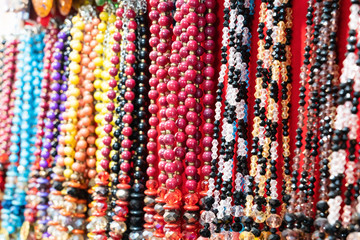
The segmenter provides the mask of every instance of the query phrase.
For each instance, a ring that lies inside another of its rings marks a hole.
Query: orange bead
[[[84,28],[86,32],[91,32],[93,28],[93,25],[89,23],[87,23],[86,25],[85,23],[85,28]]]
[[[96,18],[92,19],[92,24],[96,26],[97,25],[100,23],[100,19]]]
[[[81,152],[79,151],[75,153],[75,159],[78,161],[85,161],[86,156],[85,152]]]
[[[97,53],[95,52],[91,52],[89,55],[90,59],[95,59],[97,57]],[[94,62],[93,64],[95,65]],[[95,46],[96,46],[96,45],[95,44]]]
[[[89,133],[89,130],[85,128],[82,128],[82,130],[81,128],[79,132],[80,136],[86,137],[84,138],[88,137]]]
[[[96,170],[92,169],[90,169],[88,173],[88,177],[91,179],[95,178],[97,174]]]
[[[90,62],[90,58],[86,57],[82,58],[82,62],[81,60],[82,65],[87,66]],[[89,70],[84,70],[84,67],[82,73],[86,74],[88,71]]]
[[[88,126],[92,123],[91,122],[89,118],[90,117],[84,117],[82,120],[82,122],[83,126],[87,127]]]
[[[94,156],[96,151],[96,148],[92,147],[88,147],[90,148],[87,148],[86,152],[88,156]]]
[[[87,139],[88,144],[95,144],[96,138],[95,136],[89,136]]]
[[[94,38],[97,34],[98,36],[99,30],[98,29],[94,29],[91,31],[91,34]]]
[[[90,168],[94,168],[96,165],[96,160],[94,159],[87,159],[86,162],[88,167]]]
[[[95,78],[94,74],[90,71],[86,74],[86,79],[90,81],[91,82],[92,82],[96,79]],[[94,63],[93,66],[95,66]],[[89,65],[91,64],[90,62]]]
[[[65,166],[64,163],[64,158],[61,157],[57,159],[57,165],[61,166],[61,167]],[[59,151],[58,152],[60,155]]]
[[[81,149],[86,149],[87,147],[87,142],[84,140],[79,140],[77,143],[77,147]]]

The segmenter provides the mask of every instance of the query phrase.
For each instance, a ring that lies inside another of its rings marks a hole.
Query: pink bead
[[[136,36],[134,32],[131,32],[126,35],[128,36],[126,36],[128,41],[132,42],[136,40]]]
[[[157,160],[157,157],[153,154],[149,154],[146,158],[146,160],[148,163],[149,164],[155,164]]]
[[[156,104],[150,104],[148,108],[149,112],[149,113],[154,114],[156,114],[158,112],[159,108]]]
[[[205,64],[213,64],[213,63],[215,59],[213,54],[206,54],[203,56],[203,60]]]
[[[158,166],[159,170],[164,171],[165,169],[166,161],[160,161],[158,164]],[[163,152],[164,152],[163,148],[162,151]],[[159,152],[160,154],[160,151]]]
[[[180,40],[183,42],[188,42],[189,40],[189,35],[185,32],[180,35]]]
[[[185,72],[185,77],[187,81],[194,81],[196,77],[197,74],[195,70],[190,69]],[[195,94],[195,89],[194,92]],[[185,88],[186,90],[186,87]]]
[[[102,159],[100,162],[101,167],[106,170],[109,169],[109,161],[105,159]]]
[[[185,101],[185,106],[188,108],[194,108],[196,104],[196,100],[193,98],[187,98]]]
[[[125,82],[125,86],[132,89],[133,88],[135,87],[136,83],[134,79],[127,79]]]
[[[197,182],[194,180],[188,180],[185,182],[185,186],[188,190],[192,191],[195,191],[197,187]]]
[[[122,133],[123,135],[128,137],[131,136],[132,132],[132,128],[130,127],[124,127],[122,131]]]
[[[164,69],[158,69],[156,72],[156,77],[160,79],[163,79],[167,77],[167,71]]]
[[[197,146],[197,141],[194,139],[189,139],[191,138],[187,139],[186,144],[187,147],[193,149]]]
[[[197,130],[195,126],[193,125],[187,125],[185,129],[185,133],[188,135],[190,135],[194,136]]]
[[[125,73],[127,76],[132,76],[134,74],[134,70],[133,67],[129,66],[127,68],[126,66]]]
[[[150,0],[149,2],[151,7],[157,7],[158,3],[159,5],[159,0]]]
[[[149,124],[152,126],[157,126],[159,123],[159,119],[156,117],[151,117],[149,120]]]
[[[198,61],[197,62],[197,57],[194,55],[190,55],[186,57],[186,64],[189,65],[194,66],[196,65]]]
[[[184,72],[188,69],[188,65],[189,66],[187,62],[182,62],[178,65],[178,69],[182,72]]]
[[[136,47],[134,43],[130,42],[129,42],[126,47],[126,51],[128,52],[132,51],[130,52],[134,52],[136,49]]]
[[[133,92],[126,92],[124,96],[125,99],[129,101],[132,101],[135,97],[135,93]]]
[[[209,152],[203,152],[202,157],[203,161],[210,162],[212,159],[211,152],[207,151]]]
[[[171,32],[167,29],[161,29],[161,31],[159,33],[159,37],[163,39],[169,39],[171,36]]]
[[[156,176],[156,169],[153,167],[148,167],[146,172],[148,176],[152,177]]]
[[[149,39],[149,45],[152,47],[156,47],[160,42],[160,41],[158,37],[153,37]]]
[[[122,139],[121,146],[124,148],[131,148],[132,142],[132,141],[128,139],[124,139],[123,141]]]
[[[193,166],[187,166],[185,169],[185,174],[188,176],[192,176],[192,177],[196,175],[197,171],[197,169]]]
[[[167,179],[166,182],[166,187],[169,189],[175,189],[177,185],[177,182],[175,178],[169,178],[171,179]]]
[[[173,131],[177,130],[176,129],[176,125],[174,121],[172,120],[168,120],[165,122],[165,126],[164,126],[166,130]]]
[[[189,54],[189,49],[187,47],[183,47],[179,50],[179,54],[182,58],[186,58]]]
[[[101,152],[104,157],[108,157],[110,153],[110,149],[107,147],[105,147],[101,149]]]
[[[203,86],[205,91],[211,91],[213,90],[215,85],[213,81],[209,80],[207,80],[205,81]]]
[[[186,136],[184,132],[178,132],[175,134],[175,138],[177,142],[184,142],[186,140]]]
[[[136,29],[137,27],[137,23],[133,20],[132,20],[128,22],[128,28],[131,29]]]
[[[157,51],[161,52],[159,53],[164,53],[168,50],[169,46],[169,45],[168,43],[160,42],[157,46]]]
[[[169,7],[167,3],[168,2],[160,2],[157,7],[159,11],[164,12],[169,11]]]
[[[130,64],[134,64],[136,60],[136,59],[135,55],[131,54],[128,54],[126,57],[126,62]]]
[[[114,79],[111,79],[108,81],[109,87],[114,88],[116,87],[117,83],[118,82]]]
[[[158,179],[161,184],[165,183],[168,178],[167,175],[163,174],[159,174]]]
[[[210,119],[214,117],[215,113],[213,109],[207,108],[209,109],[205,109],[203,113],[205,119]]]
[[[189,6],[186,2],[186,4],[183,4],[181,7],[181,12],[183,15],[187,15],[189,12]]]
[[[197,11],[200,15],[201,14],[205,13],[206,9],[206,8],[205,4],[201,3],[200,3],[196,9],[196,13]]]
[[[133,119],[134,118],[130,115],[125,115],[124,117],[123,115],[122,121],[125,123],[131,124]]]
[[[110,122],[113,120],[113,117],[111,113],[107,113],[107,115],[106,113],[104,117],[105,121]]]
[[[107,124],[104,126],[104,130],[106,133],[110,133],[112,130],[112,125],[111,124]]]
[[[147,149],[150,151],[155,152],[157,149],[157,144],[154,142],[148,142],[147,145]]]
[[[205,0],[205,5],[206,7],[211,9],[215,8],[216,4],[216,1],[214,0]]]
[[[177,92],[180,88],[180,87],[178,82],[174,80],[170,80],[167,84],[167,89],[168,87],[169,91],[173,91]]]
[[[176,165],[174,163],[170,162],[166,163],[165,167],[165,171],[168,173],[174,173],[176,170]]]
[[[111,142],[111,137],[110,136],[107,136],[103,137],[102,141],[105,145],[110,146]]]
[[[127,9],[126,16],[127,18],[132,19],[130,18],[135,18],[136,14],[134,10],[130,9],[128,11]]]
[[[168,103],[171,104],[175,105],[178,104],[178,98],[176,94],[169,94],[166,98]]]
[[[187,112],[187,108],[183,105],[179,105],[177,109],[179,115],[180,115],[184,116]]]
[[[161,28],[160,27],[158,24],[154,24],[150,26],[150,32],[155,35],[158,35],[160,31]],[[157,15],[156,19],[160,16],[158,15]]]
[[[155,129],[151,129],[147,132],[147,136],[150,138],[154,138],[153,139],[157,137],[158,135],[157,131]]]
[[[157,91],[160,93],[165,93],[167,91],[167,87],[166,83],[162,82],[163,83],[159,83],[157,86]]]
[[[159,94],[156,90],[150,90],[148,94],[149,98],[154,100],[158,98]]]
[[[209,26],[207,27],[205,27],[205,29],[204,33],[208,36],[214,37],[216,33],[216,32],[215,28],[211,26],[211,27]]]
[[[123,25],[123,22],[121,20],[117,20],[116,22],[115,20],[115,26],[117,29],[121,29]]]
[[[166,114],[167,118],[175,118],[177,116],[177,112],[175,108],[173,107],[169,107],[168,109],[167,107]]]
[[[122,159],[126,160],[130,160],[132,156],[132,155],[130,151],[125,151],[127,150],[123,151],[122,150],[121,157]]]
[[[117,32],[113,34],[113,37],[115,41],[120,42],[122,38],[122,35],[118,32]]]
[[[112,50],[117,53],[120,52],[120,45],[116,43],[114,45],[113,43]]]
[[[209,13],[205,15],[205,18],[208,23],[214,24],[216,21],[216,15],[213,13]]]
[[[169,25],[170,25],[170,21],[169,17],[165,16],[160,16],[158,22],[160,26],[164,26],[165,27]]]
[[[188,94],[194,95],[196,92],[196,87],[192,84],[188,84],[185,86],[185,90],[186,94],[190,95]],[[189,71],[185,72],[185,74],[188,73],[189,78],[188,80],[192,79],[190,77],[193,75],[195,75],[194,78],[196,77],[196,72],[192,70],[187,70]]]
[[[126,162],[122,162],[124,163],[121,163],[120,167],[123,172],[129,172],[130,170],[130,164]]]
[[[109,74],[113,77],[117,76],[118,72],[118,69],[114,67],[113,67],[109,69]]]
[[[196,152],[187,152],[185,158],[186,161],[191,162],[195,162],[197,158],[196,154],[194,153]]]
[[[189,12],[187,15],[187,19],[189,23],[193,23],[197,24],[199,18],[198,17],[197,13],[193,12]]]
[[[176,180],[178,186],[182,186],[183,179],[181,175],[175,175],[174,177]]]
[[[189,36],[196,36],[200,33],[199,32],[198,28],[194,25],[190,25],[187,29],[186,31]]]
[[[156,63],[160,66],[164,66],[168,63],[168,59],[164,56],[159,56],[158,58],[157,56]]]

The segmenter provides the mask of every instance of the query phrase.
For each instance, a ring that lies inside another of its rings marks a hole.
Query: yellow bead
[[[70,83],[75,85],[79,84],[80,79],[78,79],[80,78],[76,75],[73,74],[69,76],[69,81]]]
[[[115,33],[117,30],[118,29],[114,26],[110,26],[109,28],[109,32],[111,35]],[[110,44],[110,41],[114,41],[112,37],[109,42]]]
[[[75,111],[68,111],[67,115],[68,117],[68,118],[72,119],[76,119],[77,115]]]
[[[102,81],[98,79],[96,79],[93,83],[94,87],[97,89],[101,87],[101,83]]]
[[[98,54],[102,54],[104,50],[104,48],[102,44],[98,44],[94,47],[94,51]]]
[[[114,23],[116,20],[116,15],[115,14],[111,14],[108,19],[109,24],[110,23]]]
[[[100,101],[101,99],[102,93],[98,91],[97,90],[94,94],[94,98],[96,101]]]
[[[94,119],[96,123],[99,123],[97,124],[101,123],[102,119],[103,118],[99,115],[96,115]]]
[[[73,136],[69,135],[66,135],[64,139],[66,145],[67,144],[71,144],[72,145],[75,140]]]
[[[64,153],[68,156],[72,156],[74,152],[75,151],[71,148],[73,147],[65,147],[64,149]],[[70,157],[68,157],[63,160],[65,161]],[[72,164],[71,162],[70,166]]]
[[[76,40],[72,40],[70,44],[70,47],[74,50],[78,51],[79,53],[82,49],[82,45],[80,41]]]
[[[109,17],[108,13],[106,12],[101,12],[99,16],[102,21],[107,21]]]
[[[71,123],[68,123],[66,126],[66,130],[69,132],[73,131],[75,129],[75,125]]]
[[[99,173],[104,171],[104,170],[100,165],[96,167],[96,171]]]
[[[106,31],[107,25],[106,23],[102,22],[101,21],[98,25],[98,30],[104,32]]]
[[[69,169],[65,169],[64,172],[64,177],[66,178],[70,178],[73,173],[73,170]]]
[[[254,234],[253,234],[250,232],[244,231],[240,234],[239,239],[242,240],[255,240],[255,238]]]
[[[81,66],[75,62],[71,62],[69,65],[69,67],[70,71],[71,71],[76,74],[80,73],[81,69]]]
[[[84,37],[83,33],[81,31],[77,31],[73,36],[73,39],[77,40],[82,41]]]
[[[102,74],[102,78],[105,80],[109,80],[111,77],[108,71],[103,71]],[[108,85],[107,82],[106,84]]]
[[[103,42],[105,37],[104,34],[98,33],[100,34],[97,34],[95,38],[98,43],[102,43]]]
[[[108,60],[104,60],[103,63],[104,68],[106,69],[110,69],[112,67],[112,63]],[[109,71],[104,71],[107,72]]]
[[[70,92],[71,96],[78,97],[80,96],[80,89],[76,88],[74,88],[70,90]]]
[[[94,66],[101,67],[103,63],[103,59],[100,57],[96,57],[93,61],[93,63],[96,65]],[[100,73],[95,74],[97,75]]]
[[[78,22],[74,24],[74,27],[80,30],[84,30],[85,25],[83,21],[78,21]]]
[[[103,104],[101,103],[97,103],[95,106],[95,110],[98,112],[100,112],[102,110],[103,106]]]
[[[98,68],[99,69],[95,69],[94,72],[94,74],[96,78],[101,78],[101,76],[102,70]]]
[[[81,59],[81,58],[80,54],[76,51],[72,51],[69,56],[70,60],[76,62],[76,63],[80,63]]]
[[[73,36],[78,32],[80,32],[80,30],[76,28],[71,28],[70,33],[71,36]]]
[[[80,17],[76,15],[76,17],[75,15],[72,19],[72,23],[74,24],[78,22],[79,20],[80,22]]]

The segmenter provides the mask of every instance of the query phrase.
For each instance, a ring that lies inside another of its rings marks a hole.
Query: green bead
[[[105,4],[105,0],[95,0],[97,6],[103,6]]]

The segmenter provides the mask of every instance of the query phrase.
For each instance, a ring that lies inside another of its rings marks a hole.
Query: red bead
[[[153,37],[149,39],[149,44],[151,47],[155,47],[160,43],[160,39],[157,37]]]
[[[176,105],[178,103],[178,99],[176,94],[169,94],[166,98],[168,103],[171,104]]]
[[[126,51],[129,52],[131,51],[134,52],[136,48],[135,44],[131,42],[129,42],[126,47]]]
[[[149,154],[146,159],[146,160],[148,163],[149,164],[155,164],[157,160],[157,157],[153,154]]]
[[[168,177],[167,175],[163,174],[159,174],[158,178],[159,182],[163,184],[164,183],[165,183]]]
[[[126,36],[128,41],[132,42],[136,40],[136,36],[134,32],[131,32],[126,35],[128,36]]]
[[[150,0],[149,2],[151,7],[157,7],[158,3],[159,5],[159,0]]]
[[[128,28],[131,29],[136,29],[137,27],[137,23],[133,20],[132,20],[128,22]]]
[[[158,35],[160,31],[161,28],[160,27],[158,24],[154,24],[150,26],[150,32],[153,34]],[[158,14],[156,19],[160,16]]]
[[[154,142],[148,142],[147,145],[147,149],[150,151],[155,152],[157,149],[157,144]]]
[[[176,125],[174,121],[172,120],[167,120],[165,123],[165,129],[171,131],[175,131],[176,127]]]
[[[149,177],[153,177],[156,176],[156,169],[153,167],[148,167],[146,172]]]
[[[126,57],[126,62],[130,64],[134,64],[136,60],[136,59],[135,55],[131,54],[128,54]]]
[[[112,130],[112,125],[111,124],[107,124],[104,126],[104,130],[106,133],[110,133]]]
[[[122,162],[124,163],[121,163],[120,167],[122,171],[127,172],[131,171],[130,170],[130,164],[126,162]],[[123,156],[123,153],[122,154]]]
[[[197,187],[197,182],[194,180],[188,180],[185,182],[185,186],[188,190],[192,191],[195,191]]]
[[[134,10],[130,9],[128,11],[127,9],[126,16],[127,18],[132,19],[130,18],[135,18],[136,14]]]
[[[166,187],[169,189],[175,189],[177,185],[177,183],[176,179],[172,178],[168,179],[166,181]]]
[[[161,52],[159,53],[164,53],[168,50],[169,46],[169,45],[168,43],[160,42],[157,46],[157,51]]]
[[[135,97],[135,93],[133,92],[126,92],[124,96],[125,99],[129,101],[132,101]]]
[[[154,129],[150,129],[147,134],[148,137],[151,138],[156,138],[158,135],[157,131]]]
[[[131,136],[132,132],[132,128],[130,127],[124,127],[122,131],[122,133],[123,135],[128,137]]]
[[[202,157],[203,161],[210,162],[211,162],[212,159],[211,152],[203,152]]]
[[[194,134],[195,134],[197,130],[195,126],[193,125],[187,125],[185,129],[185,131],[187,135],[190,135],[194,136]]]
[[[130,160],[132,155],[131,156],[131,152],[129,151],[122,151],[121,156],[122,159],[126,160]],[[123,166],[127,167],[127,165],[131,166],[130,165],[129,163],[126,164],[126,162],[122,162],[125,163],[125,165]]]
[[[167,3],[168,2],[160,2],[157,7],[159,11],[164,12],[169,11],[169,7]]]
[[[131,148],[132,141],[128,139],[124,139],[123,141],[122,139],[121,146],[124,148]]]
[[[135,87],[136,83],[134,79],[127,79],[125,82],[125,86],[132,89],[133,88]]]
[[[126,66],[125,73],[126,75],[131,76],[134,74],[134,70],[133,67],[129,66],[127,68]]]
[[[166,29],[161,29],[159,33],[159,37],[163,39],[169,39],[171,37],[171,33],[170,30]]]
[[[115,41],[120,42],[122,38],[122,37],[121,33],[117,32],[113,34],[113,37]]]
[[[162,26],[166,27],[166,26],[170,25],[170,20],[168,16],[160,16],[158,22],[160,26]]]
[[[177,132],[175,135],[176,141],[180,142],[184,142],[186,139],[186,134],[185,136],[184,132]]]
[[[153,126],[157,126],[159,123],[159,119],[156,117],[150,117],[149,122],[150,125]]]
[[[120,52],[120,45],[116,43],[114,45],[113,43],[112,50],[117,53]]]
[[[134,118],[130,115],[125,115],[124,117],[123,115],[122,121],[125,123],[131,124],[133,119]]]

